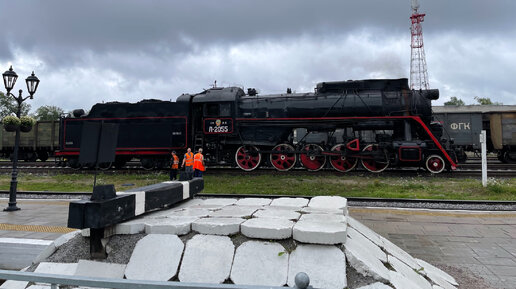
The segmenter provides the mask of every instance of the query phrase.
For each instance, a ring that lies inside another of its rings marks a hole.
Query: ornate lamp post
[[[5,87],[7,92],[6,95],[11,96],[17,101],[17,110],[16,115],[19,119],[21,112],[21,106],[23,102],[29,98],[33,100],[33,96],[37,89],[40,81],[35,75],[33,71],[30,77],[26,78],[27,89],[30,95],[22,98],[22,89],[19,90],[19,96],[17,97],[10,92],[13,88],[18,76],[13,70],[11,65],[10,69],[2,74],[4,82]],[[20,130],[19,126],[16,130],[15,139],[15,143],[13,159],[13,163],[12,178],[10,186],[10,190],[8,207],[3,210],[5,211],[16,211],[21,209],[16,206],[17,176],[18,151],[19,147],[20,135]]]

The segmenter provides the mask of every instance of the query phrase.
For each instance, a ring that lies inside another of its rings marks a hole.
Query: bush
[[[22,116],[20,119],[20,125],[26,127],[33,127],[36,122],[32,117],[26,116]]]
[[[18,117],[14,116],[7,116],[3,118],[2,122],[4,126],[7,125],[20,126],[21,122],[21,121]]]

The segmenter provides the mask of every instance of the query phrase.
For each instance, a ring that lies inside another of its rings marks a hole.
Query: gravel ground
[[[454,277],[459,285],[458,289],[499,289],[489,285],[481,278],[477,277],[471,272],[460,269],[452,266],[440,265],[434,265]]]

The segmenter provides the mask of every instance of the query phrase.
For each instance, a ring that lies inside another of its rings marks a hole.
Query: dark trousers
[[[197,177],[202,178],[203,174],[203,171],[196,169],[194,171],[194,177]]]
[[[170,178],[171,182],[172,180],[176,180],[177,178],[177,169],[171,169],[170,172]]]

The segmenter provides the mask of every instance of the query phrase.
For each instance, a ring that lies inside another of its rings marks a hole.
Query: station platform
[[[349,215],[353,217],[378,233],[387,238],[413,256],[437,265],[452,267],[462,271],[469,275],[482,278],[491,288],[516,288],[516,212],[491,212],[447,211],[381,208],[349,207]],[[66,227],[68,215],[68,205],[71,200],[26,200],[20,199],[17,204],[22,210],[14,212],[8,212],[0,211],[0,239],[14,238],[40,240],[53,240],[63,234],[74,230]],[[7,199],[0,199],[0,208],[7,208]],[[2,249],[0,241],[0,255],[8,249]]]

